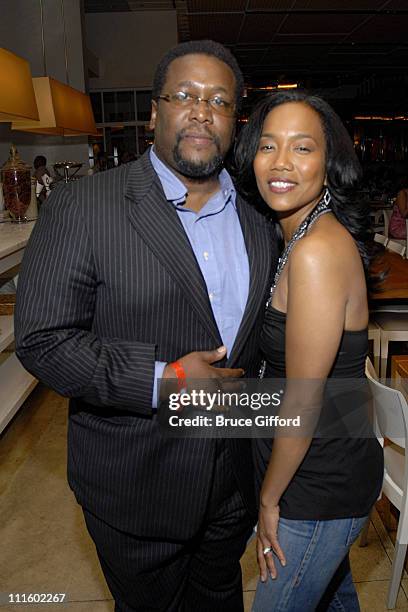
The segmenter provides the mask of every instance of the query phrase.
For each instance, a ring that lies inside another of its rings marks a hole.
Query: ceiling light
[[[65,56],[66,84],[47,76],[46,55],[44,29],[43,0],[39,0],[41,28],[41,35],[44,71],[44,76],[32,79],[39,115],[39,120],[17,120],[12,123],[12,130],[44,134],[70,136],[97,135],[96,127],[91,104],[89,96],[78,90],[69,86],[69,78],[64,8],[64,0],[61,0],[61,13],[63,28],[64,52]]]
[[[97,135],[96,127],[89,96],[61,82],[49,77],[40,77],[32,79],[39,112],[39,121],[14,121],[11,129],[27,132],[68,136],[78,135]]]
[[[35,97],[29,64],[26,60],[3,48],[0,48],[0,122],[8,122],[18,119],[38,120],[39,116]]]
[[[285,84],[281,83],[283,84],[278,84],[277,87],[279,89],[294,89],[298,87],[298,84],[296,83],[289,83]]]

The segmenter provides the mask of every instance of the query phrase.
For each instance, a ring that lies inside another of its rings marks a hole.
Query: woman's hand
[[[279,544],[277,536],[279,520],[279,505],[261,506],[257,531],[257,554],[260,571],[260,576],[262,583],[267,580],[268,571],[273,579],[277,578],[277,573],[273,555],[275,554],[279,560],[282,566],[286,566],[286,561],[285,556]],[[267,553],[265,549],[270,549]]]

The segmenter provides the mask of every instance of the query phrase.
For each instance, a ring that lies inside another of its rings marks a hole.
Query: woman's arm
[[[299,242],[294,249],[288,264],[288,292],[286,334],[286,366],[287,386],[284,400],[280,414],[300,414],[303,437],[294,434],[290,437],[276,434],[271,457],[261,492],[261,506],[258,533],[258,556],[261,572],[261,579],[266,579],[267,569],[274,578],[277,572],[271,554],[264,555],[262,550],[271,546],[282,563],[285,559],[276,537],[279,515],[279,500],[303,460],[312,440],[312,433],[320,412],[320,397],[326,379],[333,365],[343,333],[348,292],[348,285],[344,259],[325,236],[312,235]]]
[[[408,215],[408,200],[407,193],[405,189],[403,189],[399,191],[397,196],[396,203],[402,216],[407,219]]]

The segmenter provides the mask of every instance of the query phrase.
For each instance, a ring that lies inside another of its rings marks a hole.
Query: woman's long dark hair
[[[326,169],[327,183],[332,199],[332,210],[336,217],[347,229],[354,239],[361,255],[368,281],[369,279],[368,271],[372,255],[369,238],[370,222],[368,205],[355,197],[355,193],[360,183],[362,176],[361,166],[354,151],[353,144],[347,131],[337,114],[325,100],[301,90],[290,90],[270,94],[259,102],[239,135],[235,149],[234,174],[238,190],[250,202],[260,206],[262,199],[258,191],[253,166],[253,162],[257,152],[265,118],[274,108],[285,103],[303,103],[312,108],[320,117],[326,141]]]

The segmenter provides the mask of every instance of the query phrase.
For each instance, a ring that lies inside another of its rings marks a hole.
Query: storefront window
[[[140,121],[146,121],[146,122],[150,121],[151,109],[151,97],[152,91],[138,91],[136,93],[137,115],[137,119]]]
[[[104,123],[135,121],[135,100],[134,91],[121,91],[117,92],[103,92],[104,114]]]
[[[151,111],[151,90],[130,90],[128,91],[96,91],[90,93],[91,102],[99,134],[99,137],[89,137],[89,164],[92,169],[95,165],[99,155],[106,159],[108,167],[113,167],[133,160],[141,156],[153,141],[153,134],[148,127]]]
[[[136,159],[137,153],[137,130],[136,126],[122,126],[114,127],[105,127],[106,154],[108,158],[108,162],[110,167],[118,165],[125,159],[128,161],[128,156],[133,155]]]
[[[138,126],[138,146],[140,155],[144,153],[149,146],[153,144],[153,140],[154,136],[153,132],[150,130],[148,126]]]
[[[96,124],[97,123],[103,123],[102,104],[102,93],[100,92],[92,92],[94,93],[90,93],[90,98],[94,116]]]

